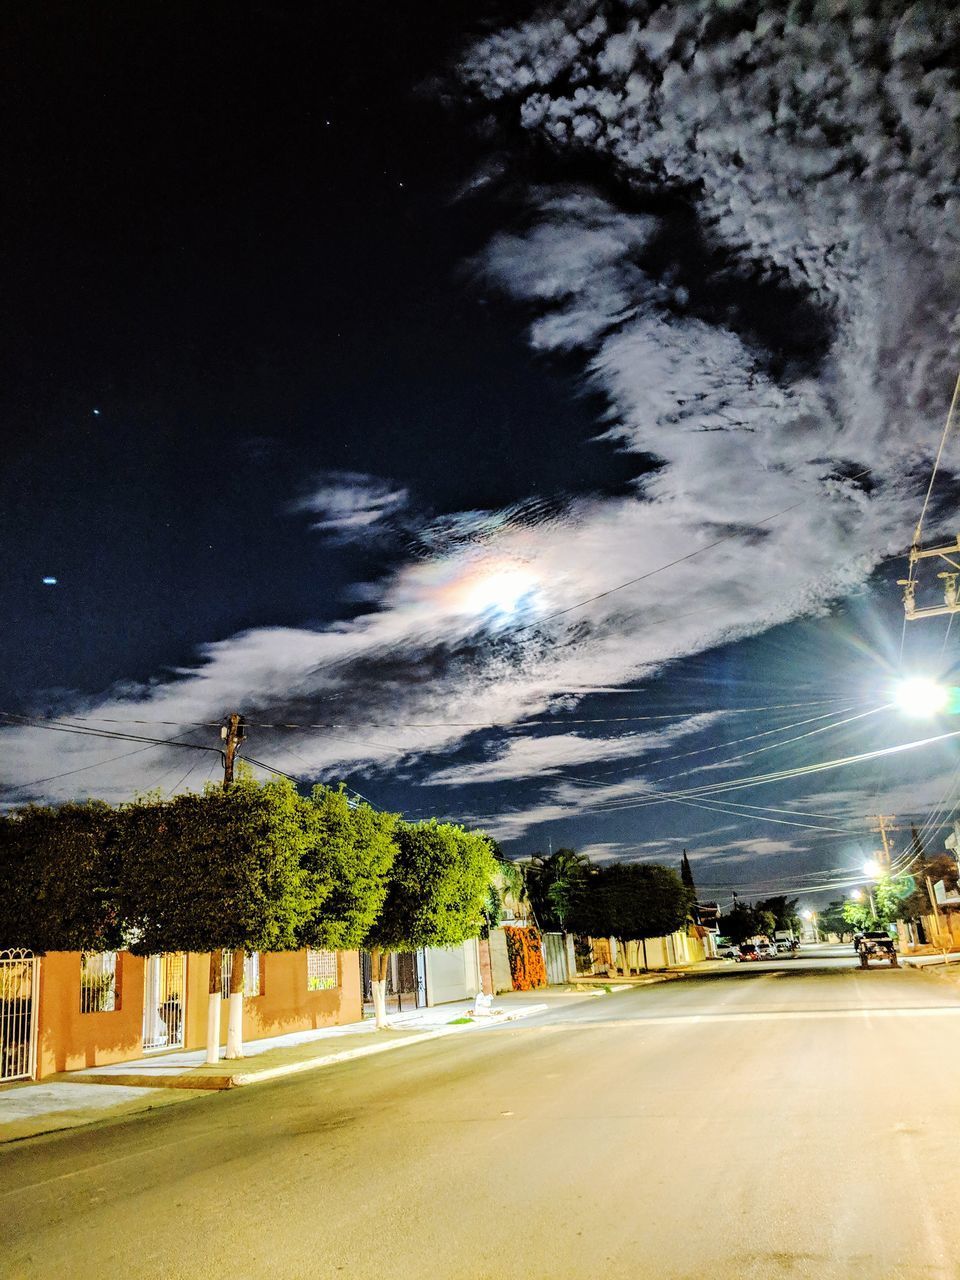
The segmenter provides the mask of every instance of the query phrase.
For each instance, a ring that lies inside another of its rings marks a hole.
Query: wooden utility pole
[[[887,825],[895,822],[895,815],[876,815],[876,824],[870,828],[875,834],[879,834],[882,842],[882,855],[879,859],[883,871],[889,871],[892,862],[889,838],[889,833],[899,828]]]
[[[209,978],[209,998],[207,1038],[207,1063],[216,1063],[219,1059],[220,1023],[220,1002],[222,998],[222,982],[223,954],[222,949],[216,949],[210,953]],[[236,754],[244,735],[244,719],[237,713],[231,713],[221,731],[221,739],[224,745],[222,755],[224,771],[223,787],[226,791],[233,783]],[[243,985],[244,952],[233,952],[230,985],[231,993],[238,990],[242,995]]]
[[[237,713],[232,713],[229,717],[226,725],[221,728],[221,737],[224,743],[223,755],[224,773],[223,786],[226,790],[234,780],[234,766],[237,750],[244,737],[244,718]]]

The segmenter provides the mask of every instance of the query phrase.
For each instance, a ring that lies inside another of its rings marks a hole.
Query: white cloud
[[[247,746],[280,767],[317,777],[427,757],[454,748],[480,724],[515,725],[571,705],[564,691],[642,680],[669,661],[819,610],[862,584],[881,558],[909,542],[949,393],[956,340],[957,144],[948,122],[960,115],[955,77],[943,57],[957,33],[957,14],[914,6],[893,22],[840,3],[831,23],[810,24],[781,11],[703,1],[646,15],[627,5],[608,25],[607,6],[584,2],[479,42],[462,61],[464,83],[565,158],[582,156],[631,190],[640,209],[650,191],[687,201],[696,235],[664,212],[626,212],[597,191],[565,185],[530,188],[528,226],[496,236],[480,264],[486,278],[533,310],[529,341],[541,351],[579,354],[591,386],[607,398],[606,444],[662,465],[627,496],[578,498],[560,514],[468,513],[447,517],[423,537],[427,554],[363,591],[375,612],[325,629],[263,628],[202,646],[197,664],[166,682],[121,690],[84,706],[91,715],[178,721],[214,720],[240,705],[254,721],[324,722],[329,727],[273,738],[256,729]],[[369,475],[323,474],[296,507],[337,538],[369,533],[408,503],[404,489]],[[437,781],[513,780],[634,751],[639,744],[566,732],[537,741],[528,732],[481,765],[439,771]],[[3,777],[17,784],[86,766],[118,745],[31,729],[4,732]],[[88,789],[116,798],[150,782],[180,757],[160,749],[20,792],[58,798]],[[634,778],[600,790],[550,784],[535,805],[493,815],[504,839],[648,785]],[[766,332],[774,313],[816,331],[813,355],[789,334]],[[722,544],[659,574],[655,572],[723,537]],[[562,610],[572,611],[517,636],[515,629]],[[835,477],[867,468],[872,487]],[[580,607],[582,601],[632,579],[634,584]],[[702,255],[689,279],[691,244]]]
[[[496,754],[485,760],[451,767],[433,775],[430,780],[432,785],[457,786],[466,784],[489,783],[556,774],[560,770],[606,760],[638,758],[652,751],[659,751],[683,737],[700,732],[717,722],[722,716],[717,712],[689,718],[669,728],[643,733],[629,733],[620,737],[586,736],[577,732],[515,738]]]
[[[316,517],[310,526],[315,530],[347,539],[363,536],[375,525],[396,514],[407,505],[409,496],[405,489],[364,473],[341,471],[326,471],[315,477],[310,492],[290,505],[290,510],[295,513],[306,512]]]

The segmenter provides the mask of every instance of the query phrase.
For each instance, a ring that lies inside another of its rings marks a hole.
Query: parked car
[[[760,954],[757,945],[753,943],[745,943],[740,945],[737,956],[735,958],[739,961],[755,961],[760,959]]]
[[[885,931],[869,931],[861,935],[858,946],[858,953],[861,967],[866,969],[871,959],[888,960],[892,967],[898,967],[899,962],[893,939]]]
[[[792,954],[794,949],[792,941],[784,940],[776,941],[776,952],[779,954]]]
[[[777,958],[778,952],[777,946],[773,943],[767,943],[759,944],[758,949],[760,959],[773,959]]]
[[[723,947],[719,953],[721,957],[735,960],[739,958],[739,947],[735,944],[730,943]]]

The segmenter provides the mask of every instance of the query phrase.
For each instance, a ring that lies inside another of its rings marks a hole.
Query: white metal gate
[[[36,1062],[36,1038],[38,982],[38,961],[31,951],[20,949],[0,950],[0,1083],[34,1076]]]
[[[143,1050],[150,1050],[182,1048],[184,1043],[185,981],[185,956],[182,952],[149,956],[145,961],[145,976],[143,1030]]]
[[[561,933],[547,932],[542,935],[542,940],[547,978],[549,984],[563,985],[568,981],[565,935]]]

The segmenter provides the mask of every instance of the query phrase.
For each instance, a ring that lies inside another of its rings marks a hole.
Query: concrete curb
[[[221,1074],[192,1075],[188,1072],[145,1075],[134,1072],[127,1073],[113,1072],[99,1076],[87,1075],[68,1075],[61,1078],[69,1082],[105,1086],[150,1087],[208,1091],[220,1091],[251,1085],[382,1053],[470,1030],[499,1026],[548,1010],[548,1004],[538,1004],[523,1009],[492,1016],[468,1023],[447,1024],[421,1032],[414,1032],[402,1039],[364,1045],[262,1069],[240,1069]]]

